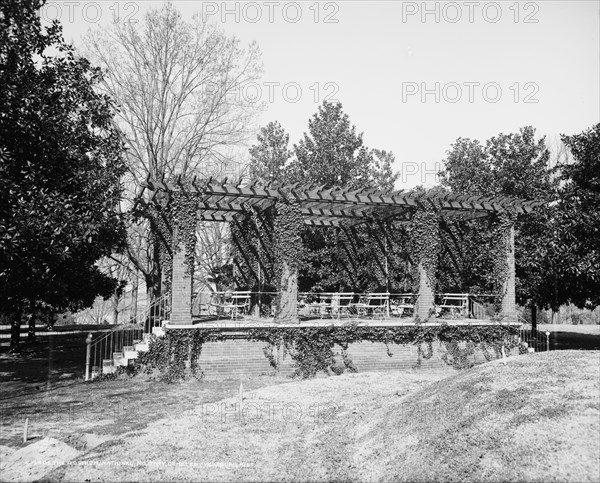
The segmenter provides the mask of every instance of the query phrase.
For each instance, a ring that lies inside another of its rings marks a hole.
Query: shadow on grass
[[[49,383],[53,384],[60,381],[71,380],[83,377],[85,369],[86,338],[89,332],[87,330],[74,334],[51,333],[38,337],[36,343],[21,342],[21,354],[17,356],[8,355],[8,347],[0,347],[0,382],[18,381],[25,383]],[[92,332],[94,339],[103,332]],[[0,399],[2,396],[2,390],[0,390]]]
[[[551,332],[550,337],[550,342],[551,350],[600,350],[600,335],[584,334],[572,332]]]

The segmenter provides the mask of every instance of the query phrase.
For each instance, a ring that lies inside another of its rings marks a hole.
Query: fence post
[[[92,337],[92,333],[89,333],[86,339],[86,364],[85,377],[85,381],[89,380],[90,367],[91,347]]]
[[[551,350],[550,349],[550,343],[549,339],[550,333],[549,331],[546,331],[546,333],[547,341],[546,339],[547,345],[547,351]]]

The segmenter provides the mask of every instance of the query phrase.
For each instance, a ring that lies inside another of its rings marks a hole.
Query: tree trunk
[[[113,326],[118,324],[119,306],[119,302],[120,298],[118,294],[116,294],[112,296],[112,309],[113,314],[112,315],[112,322]]]
[[[134,278],[132,284],[132,298],[131,303],[130,322],[137,321],[137,317],[138,295],[139,285],[138,272],[136,269],[134,272]]]
[[[48,308],[45,313],[47,326],[47,330],[52,330],[54,323],[54,310],[50,308]],[[97,319],[95,323],[98,323]]]
[[[35,343],[36,341],[36,336],[35,329],[37,317],[36,316],[35,306],[32,306],[32,312],[29,316],[28,325],[28,331],[27,342],[30,343]]]
[[[20,338],[21,320],[23,311],[19,310],[12,314],[11,321],[11,337],[10,344],[9,353],[14,354],[20,353],[20,344],[19,346]]]
[[[531,313],[532,329],[532,333],[535,334],[537,330],[537,309],[536,304],[532,302],[531,307]]]

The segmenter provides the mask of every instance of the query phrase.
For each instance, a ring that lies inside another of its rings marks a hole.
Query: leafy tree
[[[296,159],[291,163],[290,171],[293,181],[314,183],[329,188],[334,186],[355,188],[371,186],[370,178],[371,158],[369,151],[363,144],[362,134],[356,134],[356,127],[350,124],[349,116],[343,112],[341,103],[330,103],[324,102],[318,109],[317,113],[309,121],[309,132],[304,134],[303,138],[294,148]]]
[[[456,194],[515,197],[531,200],[549,202],[556,199],[556,185],[547,166],[550,155],[543,138],[536,140],[534,127],[523,127],[518,133],[500,134],[488,140],[484,147],[479,141],[461,138],[451,147],[444,162],[444,169],[440,172],[442,184]],[[453,255],[447,258],[440,268],[445,272],[446,286],[454,289],[489,292],[495,283],[491,278],[494,253],[489,248],[493,243],[494,233],[490,224],[494,219],[472,220],[459,226],[450,222],[446,228],[447,246]],[[544,257],[540,252],[548,236],[551,219],[551,208],[539,208],[530,214],[520,216],[515,226],[515,249],[516,255],[517,297],[520,301],[534,300],[537,304],[541,304],[539,289],[544,272],[542,261]],[[448,275],[452,272],[456,275],[451,282]],[[449,265],[455,259],[454,267]]]
[[[91,305],[98,294],[108,298],[117,288],[117,281],[101,273],[94,262],[124,246],[125,228],[115,210],[121,195],[120,178],[124,172],[121,135],[112,121],[115,111],[112,100],[93,89],[101,80],[101,72],[91,66],[87,59],[77,57],[70,46],[64,43],[58,22],[43,30],[37,12],[44,3],[40,0],[16,0],[0,4],[0,310],[12,318],[11,351],[18,352],[21,318],[24,312],[35,313],[38,307],[76,310]],[[49,47],[58,53],[49,56]]]
[[[292,154],[288,147],[289,141],[289,136],[279,122],[271,122],[261,129],[257,137],[258,143],[249,148],[250,157],[249,172],[251,180],[259,180],[266,183],[283,181],[286,166]]]
[[[571,302],[582,308],[586,307],[591,308],[600,305],[600,122],[580,134],[560,137],[574,158],[574,163],[559,166],[561,186],[559,204],[555,207],[560,220],[555,230],[558,239],[556,245],[562,249],[555,258],[560,258],[563,276],[554,280],[555,289],[551,291],[554,296],[550,298],[553,307],[560,303]]]
[[[291,181],[322,186],[326,188],[336,187],[356,189],[378,188],[387,191],[392,190],[399,175],[391,170],[395,158],[391,152],[376,149],[370,150],[364,145],[362,133],[358,134],[348,115],[343,110],[341,103],[330,103],[324,102],[309,122],[308,131],[294,148],[295,159],[288,164],[287,176]],[[352,290],[357,292],[390,288],[391,284],[388,274],[400,272],[390,262],[403,257],[394,256],[399,253],[398,247],[387,232],[384,224],[374,221],[365,225],[332,229],[306,229],[303,238],[306,254],[306,262],[300,271],[301,290]]]

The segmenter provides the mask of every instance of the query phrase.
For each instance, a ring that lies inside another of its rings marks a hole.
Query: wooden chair
[[[383,319],[388,316],[389,293],[369,293],[365,295],[359,303],[353,304],[354,307],[357,311],[358,315],[369,315]]]
[[[414,311],[414,301],[416,296],[413,294],[400,294],[394,298],[390,305],[392,315],[396,316],[401,317],[405,315],[411,315]]]
[[[436,316],[442,316],[445,312],[449,314],[451,318],[467,318],[468,314],[468,294],[442,294],[442,303],[436,307]]]
[[[219,318],[221,314],[229,312],[230,317],[235,320],[241,315],[245,315],[249,312],[250,305],[251,291],[235,291],[237,292],[223,293],[214,293],[215,301],[211,302],[211,306],[217,308],[217,315]]]
[[[349,310],[351,306],[354,299],[354,292],[350,293],[336,293],[332,294],[330,309],[331,316],[333,317],[334,315],[339,319],[344,312],[348,317],[350,314]]]

